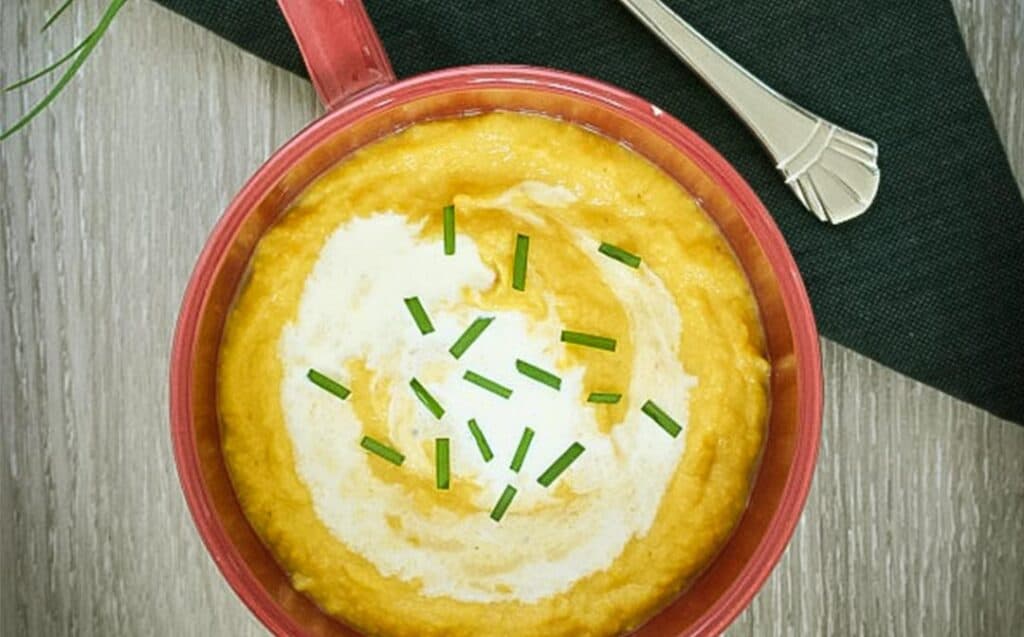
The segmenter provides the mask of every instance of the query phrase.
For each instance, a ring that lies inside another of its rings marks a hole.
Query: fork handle
[[[619,0],[684,62],[727,102],[734,111],[758,137],[780,167],[809,143],[819,128],[830,124],[796,104],[766,85],[710,42],[693,27],[659,0]]]

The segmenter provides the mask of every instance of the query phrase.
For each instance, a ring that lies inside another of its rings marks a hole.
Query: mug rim
[[[192,429],[191,385],[192,361],[197,342],[199,321],[209,297],[210,283],[248,215],[286,172],[330,135],[380,111],[427,96],[469,89],[514,88],[566,94],[606,106],[662,137],[701,168],[735,204],[770,265],[790,325],[797,365],[795,380],[800,389],[797,407],[798,433],[791,466],[778,505],[758,545],[738,576],[690,630],[697,634],[722,632],[751,602],[783,554],[796,527],[810,489],[820,441],[823,400],[823,382],[818,335],[810,302],[794,259],[777,225],[744,178],[709,144],[679,120],[639,96],[600,81],[564,71],[524,65],[473,65],[433,71],[368,91],[307,125],[266,160],[241,188],[213,228],[196,263],[183,297],[170,358],[170,424],[175,463],[186,503],[203,543],[226,581],[257,618],[276,635],[289,634],[302,629],[279,610],[238,553],[212,507],[203,486]]]

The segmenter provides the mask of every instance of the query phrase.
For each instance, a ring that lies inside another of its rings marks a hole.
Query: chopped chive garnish
[[[491,449],[483,433],[474,419],[470,419],[468,422],[469,429],[485,462],[489,462],[494,457]]]
[[[632,268],[638,268],[641,262],[641,258],[627,251],[607,243],[602,243],[599,248],[599,252]]]
[[[447,490],[450,486],[450,440],[447,438],[436,438],[435,444],[436,488],[442,490]]]
[[[451,347],[448,351],[458,360],[466,351],[479,337],[482,333],[493,321],[495,317],[479,317],[465,330]]]
[[[405,459],[403,455],[389,446],[374,439],[368,436],[364,436],[361,441],[360,445],[365,449],[370,452],[397,466],[401,466]]]
[[[587,401],[591,403],[616,404],[621,400],[622,394],[616,393],[592,392],[588,397]]]
[[[465,380],[491,392],[503,398],[507,399],[512,395],[513,390],[483,376],[472,371],[467,370],[464,375]]]
[[[420,332],[425,335],[434,331],[434,327],[430,319],[417,296],[404,299],[405,305],[412,316]]]
[[[538,479],[538,483],[545,487],[549,487],[586,449],[579,443],[575,441],[565,452],[555,460],[552,464]]]
[[[444,249],[445,255],[451,255],[455,253],[455,206],[450,204],[444,207],[443,212]]]
[[[529,237],[521,234],[517,234],[514,261],[512,287],[517,290],[524,291],[525,287],[529,246]]]
[[[526,427],[523,432],[510,466],[511,470],[518,473],[521,468],[535,433],[531,428]]]
[[[515,496],[517,492],[516,488],[510,485],[507,485],[494,507],[490,515],[491,519],[498,523],[501,520]]]
[[[416,378],[410,379],[410,386],[420,401],[432,414],[436,419],[440,419],[446,411]]]
[[[642,411],[652,419],[673,438],[678,436],[683,428],[665,412],[652,401],[648,399],[642,407]]]
[[[308,369],[307,378],[316,385],[339,398],[344,401],[350,394],[350,390],[336,381],[314,369]]]
[[[561,380],[558,376],[524,361],[520,359],[516,359],[516,369],[522,374],[536,381],[549,386],[560,391]]]
[[[569,331],[563,330],[561,333],[561,342],[584,346],[614,352],[616,348],[616,339],[579,332]]]

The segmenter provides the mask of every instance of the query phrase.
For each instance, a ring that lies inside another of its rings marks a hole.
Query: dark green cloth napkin
[[[747,179],[778,221],[800,266],[823,334],[906,374],[1009,419],[1024,423],[1024,206],[968,59],[948,0],[671,0],[674,9],[759,77],[800,104],[879,143],[882,180],[875,206],[863,217],[836,227],[822,224],[800,206],[753,137],[717,98],[614,0],[367,0],[366,5],[400,78],[443,67],[477,63],[526,63],[564,69],[592,76],[638,93],[678,117],[715,146]],[[269,61],[297,73],[305,73],[299,53],[273,0],[156,0]]]

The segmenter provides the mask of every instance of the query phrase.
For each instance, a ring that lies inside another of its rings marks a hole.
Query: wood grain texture
[[[166,363],[180,296],[206,235],[234,192],[267,155],[319,112],[310,85],[259,61],[149,2],[129,3],[110,35],[61,99],[26,131],[0,147],[0,635],[261,635],[266,634],[222,581],[187,516],[173,467],[167,425]],[[1024,626],[1024,430],[920,385],[835,344],[824,342],[827,404],[819,469],[806,512],[788,551],[762,592],[729,634],[1014,635]],[[1024,0],[955,0],[965,38],[1019,180],[1024,185]],[[101,11],[100,0],[81,1],[44,37],[36,35],[45,10],[39,1],[0,1],[0,85],[41,67],[84,35]],[[0,97],[0,121],[11,122],[46,90],[40,86]]]
[[[992,112],[996,127],[1002,139],[1019,186],[1024,190],[1024,0],[954,0],[953,4],[974,69]]]

